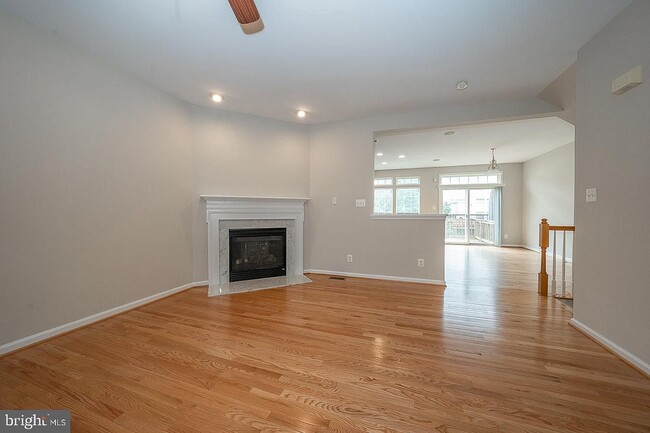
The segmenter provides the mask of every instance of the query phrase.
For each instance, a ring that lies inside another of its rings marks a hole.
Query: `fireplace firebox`
[[[245,229],[229,230],[229,248],[230,282],[281,276],[286,276],[286,228],[262,228],[258,229]]]

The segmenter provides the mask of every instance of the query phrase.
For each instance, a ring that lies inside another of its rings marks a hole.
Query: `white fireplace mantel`
[[[295,234],[292,255],[294,262],[291,267],[287,269],[287,281],[290,285],[293,281],[303,282],[303,247],[304,204],[310,199],[308,198],[262,197],[201,195],[201,199],[206,202],[206,221],[208,225],[208,248],[209,294],[213,295],[233,292],[233,285],[242,286],[241,290],[245,290],[246,282],[230,283],[224,279],[225,271],[222,267],[220,258],[225,246],[221,244],[220,227],[222,221],[248,220],[252,221],[267,220],[290,220],[295,222]],[[249,283],[251,288],[261,288],[258,282],[254,283]],[[298,279],[292,278],[299,275]]]

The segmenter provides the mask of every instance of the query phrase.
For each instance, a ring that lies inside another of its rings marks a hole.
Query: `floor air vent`
[[[329,279],[336,280],[345,281],[346,278],[344,277],[334,276],[330,276]]]

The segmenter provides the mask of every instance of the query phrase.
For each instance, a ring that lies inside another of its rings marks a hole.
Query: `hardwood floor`
[[[523,248],[496,248],[491,246],[473,245],[446,245],[446,270],[445,279],[449,287],[464,287],[469,289],[484,288],[512,288],[528,290],[537,292],[537,281],[540,268],[540,254]],[[566,266],[567,291],[572,291],[572,263],[568,262]],[[558,291],[561,286],[561,263],[558,259],[556,274]],[[552,260],[548,260],[547,267],[550,282],[552,279]]]
[[[446,264],[445,277],[448,286],[474,288],[513,288],[537,291],[537,281],[540,264],[540,254],[521,248],[496,248],[491,246],[473,245],[447,245],[445,251],[445,260]]]
[[[531,288],[498,287],[492,280],[480,285],[453,283],[446,289],[435,286],[348,278],[344,281],[311,274],[312,284],[211,298],[206,297],[207,288],[195,288],[0,359],[0,408],[70,408],[74,432],[324,432],[477,433],[500,432],[650,432],[650,381],[567,324],[571,312],[553,300],[538,297]]]

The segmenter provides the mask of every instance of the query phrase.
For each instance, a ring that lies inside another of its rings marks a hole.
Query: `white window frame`
[[[409,187],[418,186],[418,188],[421,184],[421,180],[420,176],[399,176],[395,178],[395,182],[394,183],[397,188],[402,187]],[[411,182],[399,183],[400,180],[418,180],[415,182]]]
[[[395,207],[394,178],[392,177],[380,177],[378,178],[374,178],[373,185],[374,183],[373,191],[373,214],[384,215],[393,215]],[[393,191],[392,193],[391,212],[377,212],[375,206],[375,195],[374,191],[378,189],[390,190]],[[378,180],[390,180],[390,184],[376,184],[375,182]]]
[[[439,174],[439,179],[438,183],[439,189],[438,200],[438,204],[441,214],[443,211],[444,203],[442,190],[460,190],[483,189],[491,189],[506,186],[503,182],[503,171],[496,172],[498,173],[488,172],[479,172],[457,173],[443,173]],[[468,176],[487,176],[494,175],[498,175],[497,183],[476,183],[452,184],[442,185],[442,177],[451,177],[458,176],[463,177]]]
[[[379,188],[392,189],[392,209],[391,213],[378,213],[377,215],[421,215],[421,176],[394,176],[392,177],[380,177],[374,178],[373,185],[374,183],[373,192],[373,213],[375,213],[374,190]],[[397,189],[412,189],[416,187],[419,191],[418,213],[397,213]],[[391,179],[391,185],[380,185],[374,184],[376,180],[386,180]],[[398,179],[417,179],[417,182],[413,182],[398,184]]]
[[[439,174],[438,183],[439,188],[454,189],[454,188],[461,189],[472,188],[476,189],[481,188],[492,188],[500,186],[504,186],[503,179],[503,172],[499,171],[500,172],[478,172],[456,173],[443,173]],[[442,184],[442,178],[453,177],[492,176],[497,175],[497,183],[472,183]]]
[[[394,204],[393,209],[393,213],[396,215],[419,215],[421,212],[421,180],[420,176],[400,176],[395,179],[394,197],[393,200]],[[399,190],[408,190],[414,189],[418,189],[418,205],[416,213],[397,213],[397,196]],[[400,178],[402,180],[416,180],[416,182],[407,182],[400,184],[399,182]]]
[[[391,177],[382,177],[378,178],[374,178],[374,186],[375,188],[392,187],[394,186],[393,178]],[[390,180],[390,184],[378,184],[375,182],[379,180],[381,181],[384,180]]]

